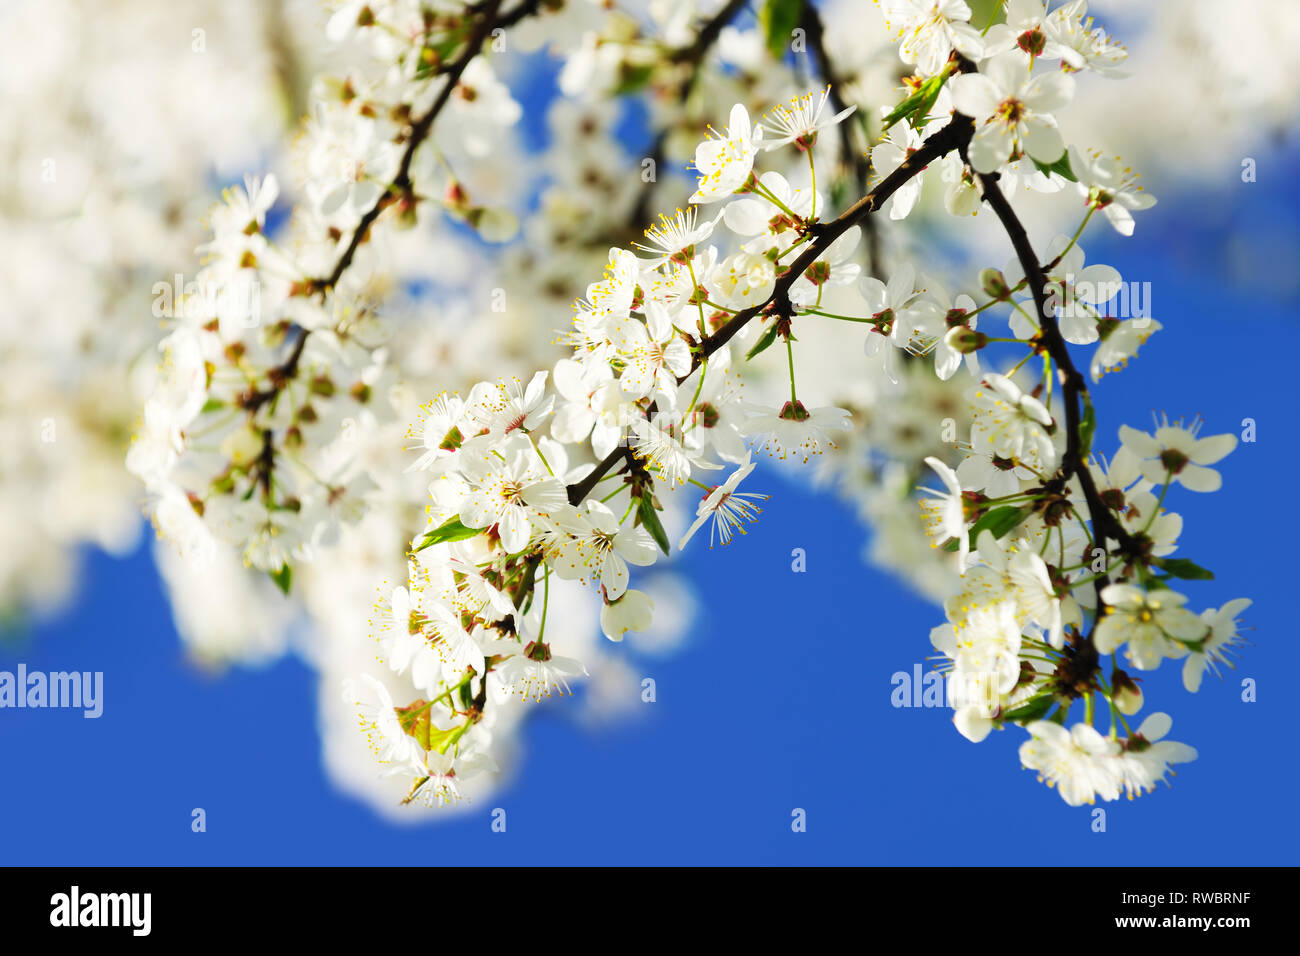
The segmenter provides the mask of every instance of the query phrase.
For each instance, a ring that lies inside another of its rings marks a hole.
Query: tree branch
[[[679,103],[684,107],[689,97],[707,54],[717,40],[723,28],[731,22],[747,4],[747,0],[731,0],[712,17],[704,23],[691,44],[673,51],[667,56],[671,63],[688,63],[692,67],[677,87],[676,96]],[[631,227],[638,230],[650,219],[649,208],[653,190],[643,189],[631,215]],[[669,130],[665,128],[658,131],[650,148],[648,157],[656,170],[664,162],[666,142]]]
[[[819,72],[829,88],[828,101],[837,115],[850,105],[844,100],[842,93],[844,82],[836,71],[826,48],[824,24],[816,7],[810,0],[804,0],[801,22]],[[872,172],[872,164],[868,153],[855,147],[850,132],[852,122],[847,122],[838,130],[841,164],[852,173],[858,192],[865,192]],[[879,239],[874,220],[865,220],[863,226],[868,242],[868,267],[872,275],[880,276]]]
[[[747,6],[748,0],[730,0],[712,17],[703,24],[693,43],[670,54],[670,59],[674,62],[686,62],[698,65],[704,56],[717,40],[724,28]]]
[[[336,285],[350,265],[359,246],[366,237],[370,227],[398,194],[409,193],[411,186],[410,171],[416,151],[427,138],[436,119],[446,104],[469,63],[480,54],[482,45],[489,33],[499,25],[496,13],[502,0],[487,0],[483,7],[480,21],[470,36],[462,53],[445,71],[446,82],[431,106],[421,118],[414,123],[395,178],[361,219],[352,234],[350,241],[328,277],[314,281],[316,291],[322,294]],[[538,5],[525,3],[520,10]]]
[[[497,16],[503,0],[485,0],[467,10],[479,18],[460,55],[440,72],[446,80],[428,110],[412,124],[395,177],[361,218],[328,276],[307,281],[312,293],[323,297],[336,286],[352,263],[358,249],[367,238],[371,227],[387,207],[400,198],[412,197],[411,169],[417,149],[428,139],[436,120],[448,102],[468,66],[481,52],[483,44],[494,29],[515,24],[540,9],[544,0],[526,0],[505,15]],[[302,356],[310,330],[301,328],[293,349],[284,362],[268,370],[269,388],[250,391],[241,402],[242,407],[254,415],[297,376]],[[264,478],[269,495],[271,459],[267,458]],[[263,437],[269,441],[269,430]]]
[[[1046,292],[1047,278],[1023,226],[999,186],[997,174],[979,174],[984,200],[989,204],[1007,232],[1029,284],[1041,326],[1040,347],[1045,350],[1057,367],[1065,404],[1067,443],[1060,469],[1047,486],[1060,492],[1071,477],[1077,477],[1087,503],[1095,533],[1115,540],[1129,557],[1139,557],[1142,550],[1135,538],[1124,529],[1114,514],[1102,501],[1084,456],[1081,433],[1081,403],[1089,392],[1084,377],[1075,365]]]
[[[785,313],[790,309],[788,294],[790,287],[839,237],[877,210],[901,187],[925,169],[928,164],[956,149],[964,149],[973,133],[973,122],[967,117],[955,113],[949,124],[926,140],[916,152],[904,159],[900,166],[837,218],[825,223],[813,223],[808,227],[814,237],[808,246],[776,281],[773,291],[765,301],[737,313],[713,334],[704,339],[694,354],[691,369],[677,381],[681,384],[700,367],[704,359],[718,351],[755,317],[775,307]],[[628,447],[622,446],[607,455],[583,481],[567,486],[570,502],[576,505],[589,493],[597,481],[624,457],[632,455]]]

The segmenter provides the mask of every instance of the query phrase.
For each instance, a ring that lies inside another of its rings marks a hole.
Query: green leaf
[[[420,79],[426,79],[436,74],[452,56],[461,44],[464,38],[464,30],[454,32],[435,43],[428,43],[420,51],[415,71],[415,78]]]
[[[1096,424],[1095,410],[1090,399],[1085,391],[1083,395],[1084,410],[1080,427],[1080,450],[1082,459],[1086,459],[1091,447],[1092,438],[1095,432]]]
[[[200,411],[200,414],[207,414],[221,409],[225,407],[225,403],[221,400],[216,398],[208,398]]]
[[[889,113],[883,120],[882,132],[887,131],[892,125],[907,117],[914,127],[920,118],[927,117],[948,77],[950,68],[946,67],[942,72],[925,80],[920,86]],[[924,120],[921,125],[926,125]]]
[[[661,523],[650,496],[646,495],[639,499],[638,510],[638,517],[640,522],[652,536],[666,556],[671,554],[669,541],[666,532]]]
[[[437,528],[427,533],[422,542],[415,550],[417,552],[438,543],[463,540],[473,537],[481,533],[482,529],[468,528],[463,525],[459,518],[452,518]]]
[[[432,720],[432,703],[420,699],[405,707],[395,707],[394,709],[405,732],[419,743],[425,751],[434,750],[445,752],[446,745],[457,734],[458,728],[443,730],[435,726]]]
[[[988,27],[996,23],[1005,22],[1006,18],[1004,7],[1004,0],[968,0],[967,4],[971,11],[970,23],[987,32]]]
[[[778,321],[772,320],[770,325],[763,333],[757,342],[746,354],[746,359],[751,360],[772,345],[777,335],[778,329]]]
[[[1021,523],[1030,513],[1029,507],[1001,506],[990,510],[975,522],[969,532],[970,547],[975,548],[981,533],[986,530],[991,531],[995,538],[1001,538]],[[956,539],[951,539],[944,546],[945,550],[952,552],[958,551],[959,546]]]
[[[651,65],[632,65],[624,63],[620,68],[619,81],[613,91],[614,95],[626,95],[638,92],[650,82],[655,68]]]
[[[779,61],[784,59],[786,52],[790,49],[793,32],[798,26],[802,15],[805,0],[766,0],[759,12],[758,21],[766,40],[766,46],[773,57]]]
[[[292,578],[292,571],[291,566],[286,563],[277,571],[273,572],[268,572],[271,578],[286,597],[290,593]]]
[[[433,725],[430,718],[431,704],[422,699],[416,701],[405,707],[395,707],[394,709],[404,732],[411,736],[427,751],[429,747],[429,728]]]
[[[979,535],[985,530],[991,531],[996,538],[1001,538],[1021,523],[1029,514],[1029,508],[1011,506],[1003,506],[990,510],[974,523],[970,532],[972,544],[977,542]]]
[[[1166,559],[1157,559],[1158,566],[1167,573],[1168,577],[1193,580],[1211,580],[1215,578],[1213,572],[1200,566],[1188,559]]]
[[[1043,718],[1055,702],[1055,696],[1049,693],[1035,700],[1030,701],[1012,710],[1002,714],[1002,719],[1019,723],[1025,723]]]
[[[1030,157],[1036,167],[1045,174],[1055,173],[1072,182],[1077,182],[1077,176],[1072,172],[1067,151],[1062,153],[1061,157],[1051,164],[1044,164]]]
[[[922,96],[922,90],[918,89],[908,96],[883,119],[882,132],[886,131],[897,122],[915,112],[920,104]]]

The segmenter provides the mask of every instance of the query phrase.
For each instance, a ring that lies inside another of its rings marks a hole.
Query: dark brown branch
[[[843,98],[844,79],[836,72],[825,45],[825,28],[819,13],[811,0],[805,0],[800,23],[804,30],[818,70],[829,88],[828,101],[836,115],[850,106]],[[851,171],[858,193],[866,192],[872,170],[872,165],[868,152],[855,146],[850,130],[855,127],[859,117],[851,117],[837,130],[840,147],[840,161],[845,169]],[[879,239],[874,220],[867,219],[862,225],[867,239],[869,272],[873,275],[880,276]]]
[[[262,448],[256,463],[256,482],[262,487],[263,499],[269,505],[272,492],[272,480],[275,454],[272,429],[264,429],[262,435]]]
[[[1065,405],[1067,444],[1059,471],[1047,484],[1049,490],[1061,492],[1071,477],[1077,477],[1085,499],[1096,536],[1115,540],[1126,555],[1135,558],[1141,555],[1142,547],[1122,526],[1114,514],[1102,500],[1084,456],[1086,451],[1082,446],[1081,404],[1088,391],[1084,376],[1075,365],[1047,295],[1047,278],[1022,224],[999,187],[997,174],[979,174],[983,196],[1007,232],[1027,279],[1041,325],[1040,348],[1048,353],[1057,368]]]
[[[367,237],[370,227],[384,210],[399,196],[405,196],[411,192],[410,171],[417,148],[426,140],[436,119],[448,101],[469,63],[479,55],[483,43],[491,31],[497,27],[496,12],[502,0],[487,0],[483,7],[481,18],[461,54],[445,71],[446,81],[432,105],[421,118],[412,125],[407,144],[402,156],[397,174],[392,183],[364,215],[353,232],[349,243],[328,277],[315,283],[318,292],[322,293],[336,285],[350,265],[359,246]]]
[[[695,357],[692,373],[704,358],[714,353],[739,332],[745,324],[772,304],[788,306],[788,290],[803,272],[817,260],[835,240],[877,210],[900,188],[925,169],[929,164],[955,149],[963,148],[973,134],[973,125],[969,118],[955,114],[951,122],[928,139],[916,152],[904,159],[900,166],[835,220],[824,223],[814,223],[810,228],[815,239],[777,280],[773,293],[766,302],[746,309],[738,313],[715,333],[705,339]]]
[[[964,149],[973,133],[973,122],[968,118],[955,113],[949,124],[929,138],[916,152],[904,159],[900,166],[836,219],[823,223],[813,223],[809,227],[812,238],[807,247],[776,281],[773,291],[766,301],[736,313],[728,322],[701,342],[693,357],[692,368],[677,381],[681,384],[698,369],[705,359],[719,350],[756,316],[773,310],[787,316],[792,310],[788,297],[790,287],[839,237],[877,210],[900,188],[925,169],[928,164],[956,149]],[[619,447],[605,457],[585,479],[568,487],[570,502],[576,505],[586,496],[600,479],[623,458],[632,454],[626,447]]]
[[[698,65],[717,40],[724,28],[747,6],[748,0],[729,0],[726,4],[712,17],[702,25],[693,43],[671,53],[669,57],[673,62],[684,62]]]
[[[631,452],[625,445],[617,448],[602,460],[580,481],[568,486],[567,490],[570,503],[575,506],[581,503],[601,479],[605,477],[620,460],[626,460],[630,464],[632,460]]]
[[[690,69],[675,91],[677,101],[685,106],[703,65],[704,59],[719,37],[721,32],[747,5],[747,0],[731,0],[711,18],[704,23],[691,44],[673,51],[668,56],[669,62],[690,64]],[[648,188],[643,190],[631,213],[631,228],[641,229],[650,218],[649,207],[654,191]],[[647,157],[651,160],[655,170],[666,160],[665,147],[669,129],[661,129],[655,136]]]
[[[512,24],[537,11],[542,0],[527,0],[504,17],[495,17],[502,0],[487,0],[475,9],[481,17],[460,56],[441,72],[446,80],[430,108],[411,127],[395,178],[362,217],[352,232],[349,242],[328,276],[307,281],[312,293],[323,296],[335,287],[351,264],[361,243],[367,239],[370,228],[386,208],[399,198],[409,197],[412,189],[411,170],[415,153],[428,137],[435,121],[447,103],[469,63],[478,56],[488,35],[508,19]],[[301,329],[292,354],[283,363],[269,370],[270,387],[250,394],[242,403],[245,409],[254,413],[296,376],[304,347],[310,331]]]
[[[389,205],[396,201],[414,202],[411,171],[416,152],[429,136],[436,120],[448,102],[468,66],[481,52],[482,46],[493,30],[515,24],[538,11],[546,0],[526,0],[505,15],[497,16],[503,0],[486,0],[467,9],[470,14],[479,18],[460,55],[439,73],[446,80],[428,110],[411,125],[396,176],[362,217],[353,231],[347,245],[328,276],[307,281],[311,294],[323,297],[336,286],[352,263],[358,249],[368,237],[370,228]],[[300,328],[293,350],[284,362],[268,371],[269,387],[250,391],[241,401],[242,407],[252,415],[271,400],[297,376],[310,330]],[[264,431],[264,446],[260,476],[265,494],[269,499],[274,459],[271,430]]]
[[[561,4],[550,0],[525,0],[516,7],[498,17],[492,29],[507,29],[538,13],[544,5],[557,10]]]

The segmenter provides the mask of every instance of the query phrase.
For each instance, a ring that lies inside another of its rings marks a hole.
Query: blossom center
[[[1021,34],[1016,43],[1020,49],[1032,56],[1042,55],[1046,42],[1045,36],[1038,27]]]
[[[1185,454],[1175,449],[1166,449],[1160,453],[1160,460],[1167,470],[1172,474],[1176,474],[1180,473],[1190,460]]]
[[[998,106],[995,115],[999,117],[1009,126],[1018,124],[1022,119],[1025,113],[1024,105],[1020,100],[1014,97],[1009,97]]]

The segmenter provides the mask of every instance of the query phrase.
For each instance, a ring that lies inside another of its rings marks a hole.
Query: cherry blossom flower
[[[762,414],[751,417],[741,427],[742,434],[756,439],[755,447],[783,460],[790,454],[800,455],[806,464],[812,456],[822,454],[824,449],[836,447],[827,432],[834,430],[844,430],[850,427],[848,410],[836,407],[819,407],[808,409],[801,402],[792,401],[786,403],[777,414]]]
[[[609,508],[601,502],[588,500],[582,512],[574,511],[560,518],[560,525],[568,537],[555,554],[553,560],[556,572],[561,578],[584,580],[591,578],[599,582],[608,600],[618,600],[627,590],[629,578],[628,562],[640,566],[653,565],[658,552],[653,539],[643,527],[622,527],[619,520]]]
[[[991,57],[1015,49],[1035,59],[1064,60],[1066,66],[1075,70],[1083,68],[1086,59],[1079,51],[1058,41],[1056,37],[1060,35],[1060,17],[1049,17],[1046,0],[1006,0],[1006,22],[992,25],[984,36],[984,56]]]
[[[1094,642],[1099,652],[1109,654],[1126,645],[1128,660],[1139,670],[1154,670],[1164,658],[1181,658],[1188,652],[1187,643],[1203,641],[1209,635],[1210,625],[1182,606],[1187,600],[1185,596],[1166,589],[1145,592],[1134,586],[1126,584],[1110,584],[1102,591],[1101,596],[1108,608],[1095,627]]]
[[[400,723],[391,695],[383,684],[369,674],[361,674],[359,683],[352,679],[345,680],[343,691],[344,700],[356,707],[359,724],[378,762],[386,766],[388,772],[393,774],[409,772],[423,764],[423,752],[414,738],[406,734]]]
[[[979,33],[969,22],[971,10],[964,0],[877,0],[884,14],[887,27],[896,33],[900,40],[899,55],[905,63],[914,63],[921,74],[934,75],[941,70],[954,50],[975,61],[983,58],[983,42]]]
[[[1239,615],[1253,603],[1248,599],[1240,598],[1228,602],[1218,609],[1209,609],[1201,613],[1201,619],[1209,625],[1210,632],[1200,645],[1192,648],[1185,662],[1182,674],[1183,683],[1186,690],[1191,693],[1198,692],[1205,670],[1210,669],[1218,673],[1218,665],[1234,666],[1229,659],[1232,650],[1241,643]]]
[[[467,528],[496,528],[504,547],[510,552],[522,551],[534,531],[533,517],[535,513],[550,514],[567,504],[567,496],[561,483],[549,474],[525,439],[508,445],[499,458],[495,455],[468,458],[463,467],[465,475],[473,487],[460,504],[460,518]]]
[[[646,306],[646,323],[629,323],[618,345],[626,363],[619,380],[622,391],[631,400],[643,398],[654,393],[664,398],[668,405],[676,405],[677,379],[691,370],[691,354],[688,345],[677,333],[666,309],[659,302],[649,302]]]
[[[1133,736],[1124,741],[1124,751],[1119,758],[1120,772],[1123,786],[1130,799],[1134,796],[1153,791],[1156,784],[1172,772],[1170,765],[1194,761],[1199,757],[1195,748],[1179,742],[1164,739],[1172,726],[1172,720],[1167,714],[1158,712],[1148,715]]]
[[[407,466],[407,471],[430,470],[437,464],[457,454],[472,434],[466,411],[465,403],[455,395],[444,394],[421,408],[422,422],[419,428],[419,445],[423,450],[420,456]]]
[[[426,807],[444,806],[464,799],[457,782],[482,772],[494,772],[498,770],[497,764],[489,755],[481,753],[444,753],[432,748],[423,754],[422,767],[414,772],[427,779],[420,788],[419,794]]]
[[[995,454],[1000,458],[1024,462],[1037,460],[1045,464],[1056,461],[1055,448],[1046,429],[1053,424],[1051,416],[1042,403],[1032,396],[1024,393],[1011,379],[997,373],[987,373],[970,394],[975,419],[973,427],[985,433]]]
[[[922,145],[923,140],[921,132],[911,126],[897,125],[889,130],[883,140],[871,149],[871,161],[873,170],[883,178],[891,174]],[[915,206],[921,195],[923,177],[917,176],[907,182],[893,194],[889,201],[889,219],[896,221],[905,219]]]
[[[743,535],[747,533],[742,525],[756,521],[761,511],[753,502],[768,499],[770,495],[735,491],[738,486],[756,467],[750,451],[740,466],[726,480],[723,484],[710,489],[697,508],[697,517],[678,543],[679,550],[683,550],[686,544],[703,525],[711,520],[710,549],[712,549],[715,533],[724,545],[730,544],[734,531]]]
[[[1141,318],[1122,320],[1103,318],[1097,324],[1100,342],[1090,363],[1090,374],[1093,381],[1097,382],[1107,373],[1124,368],[1130,359],[1136,356],[1140,348],[1152,334],[1162,328],[1161,324],[1153,319]]]
[[[542,420],[552,412],[555,396],[546,393],[547,371],[539,371],[530,380],[526,388],[522,388],[518,378],[510,382],[480,383],[472,390],[466,405],[467,413],[480,425],[495,435],[507,435],[518,429],[526,432],[536,429]]]
[[[1103,156],[1100,151],[1084,152],[1070,146],[1069,153],[1070,166],[1077,178],[1076,187],[1090,208],[1101,210],[1116,232],[1124,236],[1132,236],[1134,229],[1133,212],[1148,209],[1156,204],[1156,198],[1144,190],[1137,182],[1138,176],[1118,157]]]
[[[1118,66],[1127,59],[1128,54],[1123,45],[1114,41],[1101,27],[1093,27],[1093,17],[1085,17],[1087,7],[1086,0],[1069,0],[1048,15],[1042,27],[1050,42],[1063,50],[1063,67],[1088,69],[1103,77],[1121,77],[1126,75]],[[1076,66],[1077,59],[1082,61],[1082,67]]]
[[[1237,437],[1229,433],[1199,438],[1200,422],[1196,421],[1189,426],[1164,424],[1157,428],[1153,436],[1125,425],[1120,427],[1120,438],[1123,444],[1141,459],[1143,476],[1161,486],[1167,481],[1175,482],[1192,491],[1213,492],[1221,488],[1222,478],[1218,472],[1208,467],[1226,457],[1237,445]]]
[[[753,129],[748,113],[742,105],[736,104],[732,109],[726,134],[713,136],[697,147],[694,158],[694,165],[700,175],[698,188],[690,198],[690,203],[706,203],[722,200],[741,189],[750,178],[756,151],[762,135],[762,128]]]
[[[861,239],[861,230],[855,227],[847,231],[828,246],[824,254],[818,257],[790,287],[788,294],[792,303],[802,306],[809,306],[820,300],[825,289],[852,284],[861,276],[861,267],[855,260],[855,251]]]
[[[721,212],[711,220],[698,221],[698,207],[692,207],[685,212],[679,208],[671,218],[661,215],[659,223],[646,229],[645,235],[650,245],[635,244],[642,250],[652,253],[652,257],[647,261],[652,265],[659,265],[672,260],[680,264],[692,261],[695,256],[695,246],[706,241],[712,234]]]
[[[643,631],[649,628],[652,622],[654,604],[651,598],[645,593],[636,589],[628,589],[619,598],[611,600],[607,594],[601,610],[600,619],[602,632],[610,641],[621,642],[628,631]]]
[[[521,646],[517,641],[502,640],[491,645],[487,650],[494,656],[505,656],[504,661],[489,674],[494,698],[501,703],[516,698],[540,702],[554,695],[567,696],[572,694],[568,679],[589,675],[586,667],[579,660],[553,654],[548,644],[532,640]]]
[[[683,438],[681,424],[670,416],[662,414],[652,419],[641,418],[633,421],[631,428],[633,436],[632,449],[637,456],[645,459],[650,467],[656,470],[671,487],[685,483],[696,469],[717,470],[723,467],[705,460],[701,453],[687,445]]]
[[[918,490],[929,495],[929,499],[922,499],[920,505],[932,547],[937,547],[954,538],[958,544],[959,568],[965,568],[969,552],[969,538],[966,532],[966,515],[963,489],[956,473],[948,466],[937,458],[927,457],[924,462],[940,476],[946,490],[942,492],[923,487]]]
[[[794,98],[787,103],[776,107],[767,115],[766,122],[760,124],[765,131],[776,138],[763,140],[763,149],[769,151],[792,143],[801,151],[808,151],[815,145],[820,131],[834,127],[855,111],[856,107],[851,105],[830,117],[823,117],[830,91],[830,86],[818,93],[810,93]]]
[[[1077,723],[1069,730],[1053,722],[1039,720],[1025,726],[1032,738],[1021,745],[1019,755],[1024,768],[1038,771],[1040,778],[1050,787],[1055,787],[1068,805],[1075,806],[1094,803],[1098,795],[1104,800],[1117,800],[1121,786],[1120,767],[1116,758],[1119,753],[1119,744],[1099,734],[1090,724]]]
[[[980,173],[991,173],[1022,152],[1040,162],[1050,165],[1063,155],[1065,146],[1052,114],[1068,103],[1073,94],[1073,79],[1062,73],[1044,73],[1032,76],[1026,67],[1027,59],[1019,52],[1008,52],[992,58],[981,65],[981,73],[956,76],[950,82],[955,109],[975,119],[976,130],[969,147],[970,164]]]

